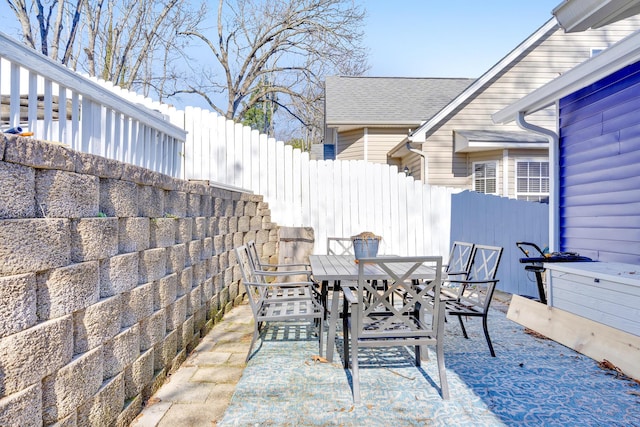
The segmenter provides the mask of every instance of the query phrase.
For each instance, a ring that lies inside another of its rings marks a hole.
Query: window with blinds
[[[548,203],[549,193],[549,161],[525,161],[521,160],[516,162],[516,198],[520,200],[543,202]]]
[[[474,176],[473,178],[474,186],[473,190],[477,192],[488,194],[497,194],[497,162],[484,162],[482,163],[474,163]]]

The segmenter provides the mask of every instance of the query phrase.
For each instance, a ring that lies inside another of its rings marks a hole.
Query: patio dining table
[[[358,279],[359,265],[352,255],[310,255],[309,259],[313,276],[315,280],[322,282],[322,295],[325,302],[327,299],[329,288],[329,282],[333,282],[332,288],[331,307],[329,313],[329,318],[326,357],[329,362],[333,361],[337,324],[340,316],[339,311],[339,298],[341,290],[341,281],[346,281],[356,282]],[[375,265],[371,264],[365,264],[364,269],[364,273],[366,280],[386,280],[390,278],[389,274]],[[410,277],[416,280],[420,279],[429,280],[435,278],[435,273],[433,269],[427,266],[422,266],[414,271]]]

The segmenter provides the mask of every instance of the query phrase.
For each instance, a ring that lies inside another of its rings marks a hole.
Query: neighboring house
[[[455,187],[526,200],[547,200],[549,187],[548,141],[542,136],[521,130],[515,123],[497,125],[492,122],[491,114],[515,101],[616,42],[640,27],[640,20],[632,18],[608,27],[576,34],[565,34],[554,19],[547,22],[436,114],[419,127],[389,152],[390,162],[412,170],[412,176],[429,184]],[[532,123],[549,128],[555,127],[554,110],[542,110],[529,118]]]
[[[408,78],[386,77],[345,77],[333,76],[327,78],[325,84],[325,146],[330,148],[324,152],[329,152],[333,148],[335,159],[348,160],[364,160],[376,163],[388,163],[387,153],[411,132],[440,110],[471,83],[474,79],[454,78]]]

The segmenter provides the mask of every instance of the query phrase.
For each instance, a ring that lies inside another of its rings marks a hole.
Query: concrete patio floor
[[[451,397],[448,401],[441,400],[435,357],[423,362],[421,369],[413,366],[412,352],[404,348],[378,349],[360,353],[362,403],[353,406],[349,371],[344,371],[340,356],[342,348],[341,333],[334,364],[314,360],[318,353],[317,341],[311,328],[303,324],[274,324],[267,331],[261,344],[246,366],[244,360],[253,328],[250,308],[245,304],[233,309],[211,332],[152,398],[132,427],[169,426],[388,426],[392,425],[475,426],[549,425],[568,426],[640,426],[640,385],[599,368],[596,362],[552,341],[525,332],[523,327],[505,318],[505,305],[491,312],[488,325],[498,357],[490,357],[478,318],[467,321],[470,339],[463,339],[457,320],[451,319],[446,325],[445,358]]]

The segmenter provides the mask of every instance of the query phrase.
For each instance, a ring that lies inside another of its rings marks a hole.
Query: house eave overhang
[[[510,143],[498,142],[476,142],[472,141],[465,145],[459,145],[456,143],[455,153],[468,153],[509,149],[548,149],[549,146],[548,142],[542,143],[522,143],[514,142]]]
[[[552,11],[559,24],[567,33],[574,32],[584,31],[590,28],[599,28],[611,23],[621,20],[636,14],[640,13],[640,0],[565,0]]]
[[[493,114],[491,119],[496,123],[504,124],[514,121],[519,114],[528,115],[552,105],[559,99],[596,82],[612,73],[640,60],[640,31],[637,31],[597,55],[582,63],[512,104]]]
[[[474,94],[481,89],[514,61],[548,32],[557,27],[557,21],[552,18],[502,59],[474,82],[451,102],[410,135],[411,142],[424,142],[426,133],[437,126]]]

